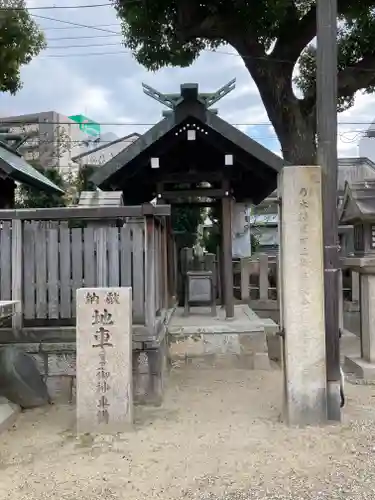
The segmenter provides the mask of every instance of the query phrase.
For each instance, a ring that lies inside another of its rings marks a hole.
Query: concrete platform
[[[225,309],[221,307],[217,307],[217,316],[212,318],[209,307],[192,307],[190,316],[184,316],[184,308],[177,308],[171,318],[168,327],[168,333],[175,336],[193,335],[199,333],[213,333],[217,334],[222,333],[255,333],[259,332],[272,333],[276,333],[279,329],[278,325],[269,318],[260,318],[250,307],[245,304],[240,304],[234,306],[234,318],[226,319],[225,314]]]
[[[359,379],[370,381],[375,381],[375,364],[367,362],[358,356],[358,357],[345,356],[344,367],[344,371],[347,373],[351,373],[355,375]]]
[[[235,305],[235,315],[233,319],[226,319],[224,309],[217,306],[217,317],[211,317],[210,308],[191,308],[190,316],[184,316],[183,308],[177,308],[174,313],[167,328],[169,343],[169,353],[171,361],[183,361],[187,363],[198,363],[221,368],[226,367],[256,369],[271,369],[267,345],[267,335],[275,334],[279,329],[278,325],[268,318],[264,319],[260,318],[246,305]]]

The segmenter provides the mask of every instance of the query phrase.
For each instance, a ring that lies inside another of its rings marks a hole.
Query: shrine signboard
[[[132,371],[132,317],[131,288],[83,288],[77,290],[77,429],[79,433],[92,432],[112,433],[126,430],[128,425],[133,422]]]

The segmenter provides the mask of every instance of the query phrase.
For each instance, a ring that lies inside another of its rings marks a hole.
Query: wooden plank
[[[59,241],[60,286],[60,318],[71,318],[71,252],[70,229],[60,225],[59,231],[60,243]]]
[[[76,315],[76,292],[77,288],[81,288],[83,283],[83,255],[82,232],[82,228],[74,228],[71,230],[72,252],[72,314],[74,318]]]
[[[23,304],[24,318],[27,319],[35,319],[35,246],[33,224],[26,222],[25,221],[23,231],[24,240],[23,243],[23,298],[24,306]]]
[[[171,212],[171,205],[153,205],[147,202],[143,205],[131,206],[121,206],[115,207],[111,206],[97,207],[80,207],[76,206],[53,208],[40,208],[26,209],[8,210],[0,209],[0,220],[8,221],[13,219],[24,220],[58,220],[65,221],[73,219],[81,220],[85,219],[90,220],[111,219],[131,217],[142,217],[147,215],[152,216],[169,216]]]
[[[96,260],[94,238],[94,227],[87,227],[83,230],[84,262],[84,274],[83,287],[94,287],[96,283]]]
[[[157,223],[155,220],[154,224],[155,242],[155,307],[157,312],[159,309],[160,287],[160,259],[159,232],[159,228]]]
[[[57,228],[49,228],[47,232],[47,263],[48,283],[47,287],[48,293],[48,318],[53,319],[59,319],[59,245],[58,238],[59,234]]]
[[[12,318],[12,326],[16,335],[20,334],[22,327],[23,320],[22,305],[22,270],[23,266],[22,253],[22,221],[14,220],[12,223],[12,259],[11,263],[12,279],[12,288],[11,292],[12,296],[12,300],[19,301],[15,308],[15,312]]]
[[[1,232],[0,267],[1,271],[0,284],[0,300],[11,300],[11,260],[12,256],[11,249],[11,222],[3,222]]]
[[[36,319],[43,319],[47,317],[47,260],[46,237],[46,229],[44,224],[39,224],[34,226],[35,251],[36,277]]]
[[[132,241],[131,224],[128,223],[120,229],[120,272],[121,276],[120,285],[123,286],[132,286],[132,277],[131,279],[132,271],[131,272],[132,264]]]
[[[108,286],[112,287],[116,287],[120,286],[120,267],[119,240],[119,229],[116,227],[109,227],[107,230],[108,261]]]
[[[97,280],[96,285],[98,287],[108,287],[108,279],[107,240],[107,227],[99,227],[95,229],[94,238],[96,245],[96,271],[97,269],[96,276]]]
[[[151,335],[154,333],[156,321],[155,275],[155,220],[151,217],[146,217],[145,242],[145,253],[146,251],[145,260],[145,322]]]
[[[230,196],[222,198],[222,244],[223,258],[222,262],[223,268],[223,292],[226,314],[226,318],[234,318],[233,277],[232,250],[232,218],[233,200]],[[225,180],[223,183],[223,188],[230,192],[229,181]]]
[[[144,304],[145,300],[144,289],[144,257],[143,253],[144,249],[144,221],[140,223],[131,223],[133,236],[132,243],[132,262],[133,274],[132,278],[133,296],[133,314],[136,322],[144,321]]]
[[[168,261],[168,226],[165,226],[162,231],[162,258],[163,280],[163,308],[169,308],[169,293],[168,291],[169,287],[168,274],[169,276]],[[172,262],[169,264],[172,265]]]
[[[160,312],[163,308],[163,293],[164,295],[163,286],[163,278],[164,280],[163,271],[164,266],[163,261],[163,240],[162,231],[163,229],[160,223],[159,225],[159,302],[158,300],[159,306],[158,308]]]

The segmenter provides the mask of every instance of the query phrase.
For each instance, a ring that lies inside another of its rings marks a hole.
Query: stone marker
[[[77,290],[77,429],[79,433],[92,432],[100,432],[107,433],[125,431],[133,421],[132,366],[132,319],[131,288],[82,288]]]
[[[317,166],[293,166],[282,169],[279,180],[279,194],[281,198],[281,232],[280,236],[281,290],[282,325],[284,329],[285,337],[283,353],[285,395],[284,410],[286,419],[290,425],[319,424],[327,421],[326,394],[326,366],[324,308],[324,285],[321,180],[321,169]]]

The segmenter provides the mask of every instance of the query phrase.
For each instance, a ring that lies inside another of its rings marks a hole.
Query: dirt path
[[[36,410],[24,413],[13,430],[0,436],[0,498],[15,500],[70,500],[167,499],[196,498],[202,499],[323,498],[375,499],[375,404],[375,387],[347,385],[348,403],[343,425],[300,430],[287,428],[279,422],[281,387],[281,372],[228,371],[182,367],[173,369],[164,406],[156,409],[136,408],[136,431],[113,438],[85,436],[77,439],[74,432],[74,408],[53,406],[47,410]],[[349,496],[338,492],[347,483],[353,485]]]

